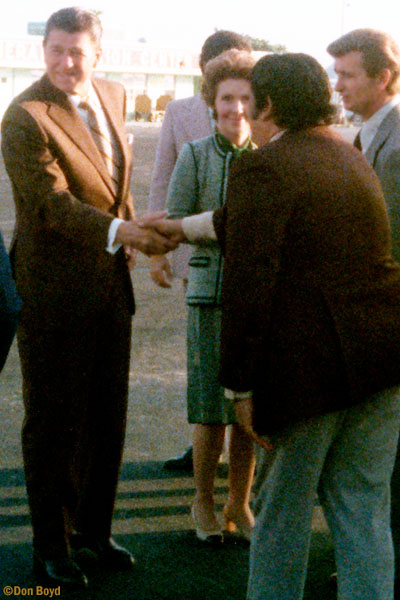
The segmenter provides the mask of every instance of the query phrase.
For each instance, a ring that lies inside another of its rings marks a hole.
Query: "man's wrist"
[[[182,230],[186,238],[191,242],[195,242],[199,240],[210,240],[214,241],[217,239],[212,220],[213,211],[210,211],[182,218]]]
[[[118,218],[114,218],[111,223],[108,232],[108,243],[106,249],[108,253],[114,254],[118,251],[122,244],[117,239],[118,234],[118,230],[120,226],[124,221]]]

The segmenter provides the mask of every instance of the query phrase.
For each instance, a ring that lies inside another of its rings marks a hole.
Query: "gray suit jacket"
[[[382,123],[377,133],[365,155],[368,161],[374,168],[380,180],[383,190],[390,217],[392,237],[392,250],[394,258],[400,262],[400,104],[391,110]]]
[[[197,95],[187,98],[173,101],[168,104],[164,118],[157,147],[149,200],[149,210],[152,212],[165,210],[169,182],[180,150],[185,143],[208,136],[212,133],[211,121],[208,108],[201,96]],[[188,263],[191,253],[191,248],[183,244],[174,252],[172,264],[174,275],[186,278],[188,274]]]

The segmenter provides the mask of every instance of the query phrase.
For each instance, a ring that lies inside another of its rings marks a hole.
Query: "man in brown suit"
[[[16,233],[11,251],[18,289],[23,302],[18,338],[23,378],[25,413],[22,436],[25,473],[33,528],[34,564],[36,571],[58,583],[87,585],[87,578],[71,557],[71,547],[78,555],[82,549],[103,566],[126,568],[134,564],[133,556],[111,539],[111,524],[124,438],[127,402],[131,324],[134,302],[128,266],[135,248],[148,255],[166,252],[176,246],[158,234],[135,224],[129,188],[131,159],[125,131],[125,92],[121,85],[91,77],[100,56],[101,23],[93,13],[70,7],[54,13],[47,22],[44,43],[46,74],[12,102],[4,117],[2,125],[2,147],[6,168],[12,182],[16,209]]]

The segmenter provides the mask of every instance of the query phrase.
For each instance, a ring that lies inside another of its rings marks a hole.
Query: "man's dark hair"
[[[233,48],[250,52],[252,49],[251,45],[244,36],[234,32],[226,30],[219,30],[207,38],[203,45],[200,56],[200,67],[203,72],[204,70],[205,64],[210,60],[216,57],[225,51]]]
[[[332,92],[327,73],[319,63],[312,57],[301,53],[288,53],[267,55],[261,58],[255,65],[252,75],[252,87],[255,98],[256,117],[267,105],[269,99],[272,104],[272,117],[275,123],[284,129],[295,130],[303,129],[321,124],[328,124],[332,122],[336,109],[331,103],[331,96]]]
[[[391,36],[384,32],[372,29],[356,29],[342,36],[328,46],[327,52],[335,58],[339,58],[351,52],[360,52],[363,67],[370,78],[375,78],[386,68],[391,71],[391,78],[387,87],[387,93],[392,94],[399,90],[400,60],[400,50],[397,44]]]
[[[46,24],[44,39],[44,44],[46,44],[50,32],[55,29],[59,29],[68,33],[74,33],[83,32],[88,33],[93,43],[96,47],[100,47],[102,32],[102,27],[100,19],[94,12],[85,10],[77,7],[72,7],[59,10],[51,15]]]

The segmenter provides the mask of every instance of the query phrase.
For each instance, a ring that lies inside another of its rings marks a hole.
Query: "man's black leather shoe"
[[[79,587],[88,587],[88,580],[86,576],[75,562],[68,557],[64,557],[52,559],[43,559],[35,554],[34,559],[33,568],[35,576],[48,579],[55,583]]]
[[[337,581],[337,572],[335,572],[331,574],[329,578],[329,587],[333,590],[337,591],[338,586]]]
[[[182,455],[168,460],[164,463],[163,468],[167,470],[174,471],[181,471],[193,473],[193,450],[190,446]]]
[[[400,598],[400,577],[398,576],[395,577],[394,588],[394,600],[399,600]]]
[[[70,540],[71,548],[73,552],[74,559],[79,563],[86,564],[90,563],[94,564],[115,570],[126,570],[132,568],[135,563],[135,559],[129,551],[121,546],[112,538],[110,538],[104,541],[100,540],[95,540],[80,534],[74,534]]]

